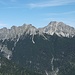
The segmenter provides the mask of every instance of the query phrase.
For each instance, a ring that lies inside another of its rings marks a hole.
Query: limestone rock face
[[[40,29],[41,32],[44,33],[51,35],[55,34],[54,33],[58,35],[58,36],[69,37],[73,37],[75,34],[75,29],[74,28],[67,25],[62,22],[59,22],[54,21],[50,22],[46,27]]]
[[[36,34],[36,30],[38,30],[33,26],[31,24],[29,25],[24,24],[23,26],[15,27],[17,26],[12,26],[11,29],[4,28],[0,29],[0,40],[3,39],[1,40],[8,39],[13,39],[17,37],[18,36],[19,37],[25,33],[26,34],[35,35]]]
[[[17,37],[18,36],[19,37],[24,34],[28,34],[33,35],[39,34],[42,35],[44,33],[51,35],[55,34],[54,33],[58,35],[58,36],[69,37],[73,37],[75,34],[75,29],[74,28],[67,25],[62,22],[59,22],[53,21],[51,22],[46,26],[42,28],[40,28],[38,29],[30,24],[29,25],[23,24],[23,25],[18,27],[14,26],[11,27],[11,29],[8,29],[4,27],[5,28],[0,29],[0,40],[3,39],[1,40],[8,39],[13,39]]]

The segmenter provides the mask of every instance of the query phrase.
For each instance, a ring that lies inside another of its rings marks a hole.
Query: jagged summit
[[[62,22],[52,21],[46,26],[62,26],[60,27],[65,26],[70,27],[74,29],[74,28]]]
[[[53,35],[54,33],[58,35],[58,36],[69,37],[71,36],[72,38],[75,34],[75,29],[74,28],[67,25],[62,22],[51,21],[48,25],[43,28],[39,29],[43,32],[42,33],[50,34],[48,35]]]
[[[0,30],[0,39],[7,39],[12,38],[10,39],[16,38],[17,35],[19,37],[24,34],[29,34],[34,36],[34,35],[38,34],[43,35],[41,34],[45,33],[49,35],[57,34],[58,36],[69,37],[69,36],[73,37],[75,34],[75,29],[74,28],[67,25],[62,22],[52,21],[48,24],[48,25],[42,28],[40,28],[38,29],[30,24],[29,25],[23,24],[22,26],[16,27],[18,26],[13,26],[9,29],[8,29],[5,27],[1,29]]]
[[[29,25],[23,24],[22,26],[16,27],[18,26],[13,26],[9,29],[5,28],[5,27],[1,29],[0,30],[0,39],[6,39],[13,38],[11,39],[16,38],[16,36],[20,37],[20,36],[24,34],[24,33],[27,34],[33,35],[36,34],[36,30],[37,30],[35,27],[30,24]]]

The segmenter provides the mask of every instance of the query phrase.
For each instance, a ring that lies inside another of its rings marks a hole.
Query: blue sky
[[[56,21],[60,22],[60,21],[65,23],[73,27],[75,27],[75,0],[0,0],[0,28],[4,27],[8,27],[9,28],[13,25],[20,26],[25,23],[27,24],[31,24],[36,27],[37,27],[37,28],[46,26],[51,21]]]

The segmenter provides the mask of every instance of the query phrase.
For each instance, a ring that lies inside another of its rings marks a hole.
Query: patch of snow
[[[0,62],[0,66],[1,68],[1,64]]]
[[[12,47],[12,50],[14,50],[14,47]]]
[[[46,39],[44,40],[49,40],[42,34],[41,35]]]
[[[3,51],[3,56],[7,58],[7,59],[11,59],[10,58],[12,55],[12,51],[10,50],[8,50],[7,45],[3,45],[0,50],[1,50],[2,53]]]
[[[47,71],[45,70],[46,75],[49,75]]]
[[[0,69],[2,65],[0,62]]]
[[[8,54],[7,59],[10,60],[10,55],[9,56]]]
[[[35,44],[34,38],[34,34],[32,37],[32,43]]]
[[[52,70],[53,72],[54,68],[53,63],[54,59],[54,55],[51,60]]]
[[[18,40],[17,38],[14,44],[14,48],[19,40],[19,37]]]
[[[31,65],[32,62],[33,61],[29,61]]]
[[[60,69],[56,68],[57,69],[49,73],[49,75],[58,75],[59,70]]]

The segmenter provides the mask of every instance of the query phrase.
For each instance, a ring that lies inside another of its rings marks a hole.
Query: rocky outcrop
[[[67,37],[71,37],[75,36],[75,29],[74,28],[67,25],[62,22],[59,22],[53,21],[49,23],[46,27],[40,29],[39,28],[40,32],[45,33],[50,35],[57,34],[59,36]]]
[[[36,30],[38,30],[33,26],[31,24],[29,25],[24,24],[23,26],[15,27],[17,26],[12,26],[11,29],[4,28],[0,29],[0,40],[3,39],[1,40],[8,39],[13,39],[17,37],[19,37],[24,34],[36,35],[34,34],[36,34]]]
[[[1,40],[8,39],[13,39],[17,37],[21,38],[20,37],[21,35],[26,34],[34,35],[38,34],[42,35],[44,33],[51,35],[56,34],[59,36],[68,37],[73,37],[75,34],[75,29],[74,28],[67,25],[62,22],[59,22],[53,21],[51,22],[46,26],[42,28],[40,28],[38,29],[30,24],[29,25],[23,24],[23,25],[18,27],[14,26],[11,27],[11,29],[8,29],[4,27],[5,28],[0,29],[0,40],[3,39]]]

